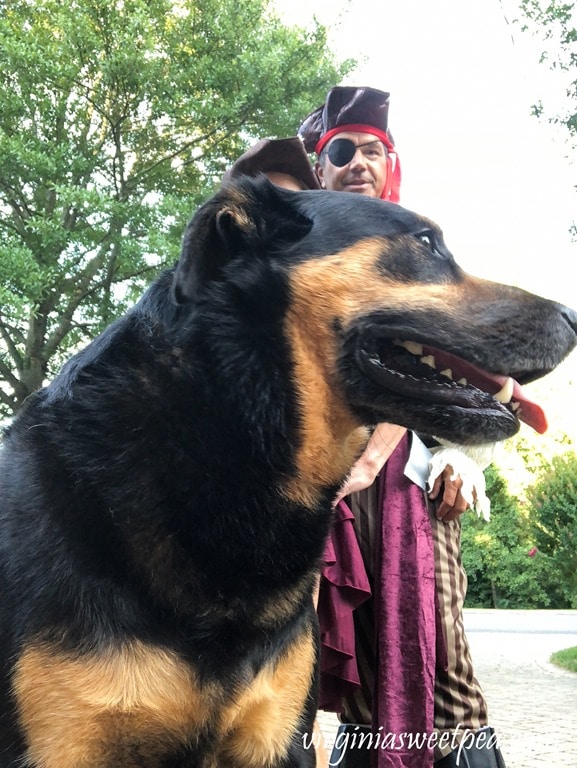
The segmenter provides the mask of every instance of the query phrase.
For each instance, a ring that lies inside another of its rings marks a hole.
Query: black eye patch
[[[353,158],[357,149],[357,147],[352,140],[344,138],[336,138],[330,145],[328,149],[328,158],[335,167],[342,167],[348,164]]]
[[[373,152],[377,154],[381,154],[383,144],[376,139],[360,144],[355,144],[351,139],[339,138],[333,141],[329,146],[327,154],[330,161],[335,167],[342,167],[348,164],[353,158],[357,150],[367,147],[373,147]],[[364,154],[368,154],[366,150]]]

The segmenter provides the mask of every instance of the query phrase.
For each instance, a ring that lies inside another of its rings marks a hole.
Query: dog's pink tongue
[[[505,398],[507,402],[519,403],[519,408],[515,411],[518,418],[542,435],[548,429],[547,418],[542,408],[528,397],[519,383],[515,380],[508,376],[490,373],[449,353],[436,349],[424,347],[425,353],[434,355],[437,369],[451,368],[454,379],[465,378],[472,385],[494,396],[503,391],[506,385],[508,385]]]
[[[513,392],[511,400],[519,403],[519,408],[516,412],[517,417],[531,427],[540,434],[545,433],[548,427],[547,419],[543,410],[539,404],[533,401],[528,397],[519,383],[513,379],[510,380],[513,382]],[[501,383],[501,390],[510,377],[500,376],[494,376],[493,378],[496,383]],[[496,394],[491,391],[490,394]]]

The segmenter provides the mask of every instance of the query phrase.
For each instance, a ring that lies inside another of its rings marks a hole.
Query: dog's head
[[[447,248],[441,231],[435,223],[400,206],[353,194],[316,191],[288,192],[272,185],[265,178],[242,180],[223,189],[199,210],[189,226],[173,284],[177,302],[197,302],[216,284],[223,284],[244,265],[267,271],[286,287],[283,315],[284,335],[291,349],[293,378],[303,408],[322,414],[323,423],[352,421],[369,424],[384,420],[461,443],[480,443],[503,439],[517,432],[520,418],[542,432],[546,426],[541,409],[527,400],[519,386],[551,371],[576,344],[577,314],[570,309],[512,287],[475,278],[462,271]],[[267,303],[267,294],[261,290],[258,301]]]

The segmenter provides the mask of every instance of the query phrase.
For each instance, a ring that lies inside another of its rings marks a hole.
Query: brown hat
[[[388,168],[387,181],[382,198],[398,203],[401,177],[400,163],[388,125],[388,116],[390,93],[367,87],[336,86],[328,92],[325,104],[313,111],[302,123],[298,131],[306,150],[319,155],[326,144],[336,135],[341,132],[370,133],[378,137],[386,146],[388,153],[387,162]]]
[[[299,137],[293,137],[285,139],[263,139],[258,142],[237,159],[233,165],[224,174],[223,182],[244,175],[254,176],[259,173],[281,173],[289,175],[298,180],[307,189],[319,189],[320,185],[311,165],[309,158]]]

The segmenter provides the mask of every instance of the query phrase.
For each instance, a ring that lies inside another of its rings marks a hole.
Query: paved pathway
[[[508,768],[577,768],[577,675],[558,669],[548,662],[552,652],[577,645],[577,611],[540,611],[472,610],[465,610],[465,624],[472,651],[476,674],[484,690],[490,709],[490,721],[499,736],[501,748]],[[321,726],[327,742],[332,742],[336,728],[335,717],[322,713]]]

